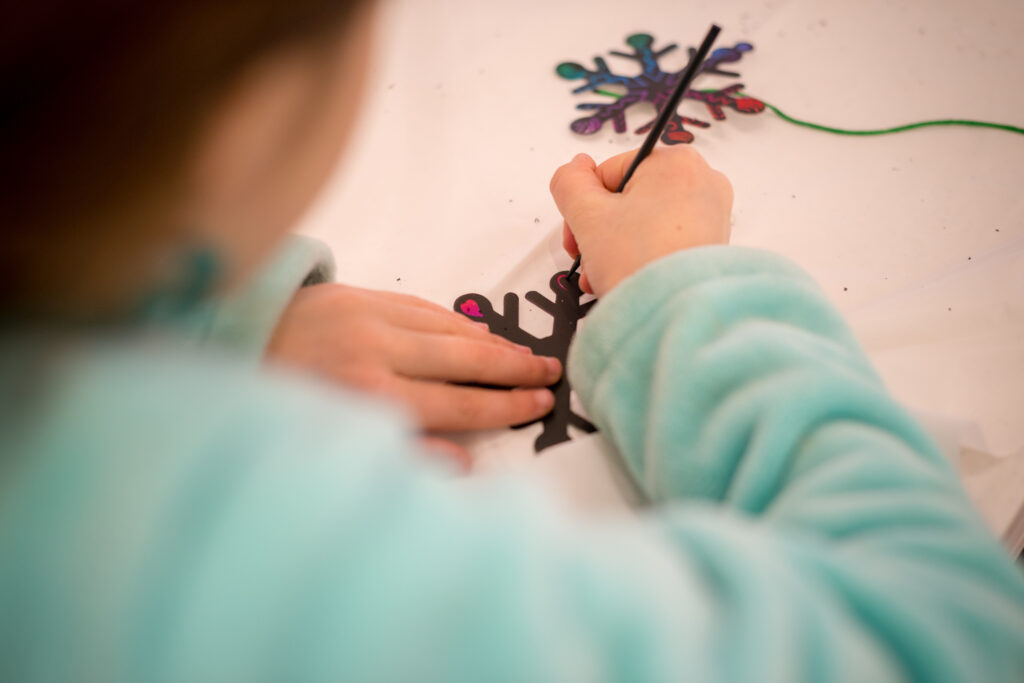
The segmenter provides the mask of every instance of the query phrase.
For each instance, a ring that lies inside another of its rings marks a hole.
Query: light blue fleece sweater
[[[259,354],[278,312],[320,257],[307,243],[294,243],[248,290],[196,312],[176,327],[92,337],[18,332],[0,341],[0,681],[783,681],[1019,681],[1024,679],[1024,579],[972,511],[948,463],[885,389],[835,310],[806,275],[778,255],[731,247],[698,248],[660,260],[629,279],[597,305],[571,351],[570,374],[587,410],[619,450],[653,505],[634,518],[578,519],[528,483],[504,478],[453,482],[448,472],[415,451],[410,428],[387,407],[306,379],[260,368]]]

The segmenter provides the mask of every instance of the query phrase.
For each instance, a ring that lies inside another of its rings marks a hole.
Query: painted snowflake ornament
[[[611,121],[616,133],[626,133],[626,109],[641,102],[649,102],[661,113],[686,67],[675,73],[661,70],[659,59],[679,46],[673,43],[655,51],[653,36],[639,32],[625,39],[634,52],[611,51],[612,55],[636,61],[641,65],[641,73],[635,76],[624,76],[612,72],[602,57],[594,57],[596,69],[592,70],[574,62],[563,62],[555,69],[558,75],[568,80],[585,79],[585,84],[575,89],[573,93],[592,92],[614,99],[609,102],[577,104],[578,109],[595,112],[570,123],[570,129],[579,134],[593,134],[599,131],[607,121]],[[761,113],[765,108],[764,102],[742,94],[743,84],[737,83],[721,89],[701,90],[689,88],[683,98],[703,102],[714,120],[725,120],[725,107],[746,114]],[[696,73],[738,77],[739,73],[723,70],[720,65],[740,61],[744,53],[753,50],[751,43],[741,42],[731,47],[715,48]],[[684,126],[710,127],[708,122],[674,113],[661,137],[665,144],[691,143],[695,136]],[[648,132],[656,117],[635,131],[638,135]],[[625,89],[625,94],[601,89],[605,86],[617,86]],[[690,59],[696,54],[695,48],[689,48]]]

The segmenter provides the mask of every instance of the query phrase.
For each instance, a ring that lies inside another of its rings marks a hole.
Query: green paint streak
[[[624,95],[622,95],[615,93],[599,89],[595,89],[594,92],[600,94],[612,97],[617,100],[621,99]]]

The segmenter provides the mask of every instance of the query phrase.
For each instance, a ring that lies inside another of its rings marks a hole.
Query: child
[[[351,94],[365,71],[372,3],[335,0],[145,3],[114,0],[84,7],[42,0],[13,8],[2,30],[4,219],[0,255],[0,425],[0,680],[646,681],[1020,680],[1024,667],[1024,580],[974,514],[947,462],[886,390],[837,313],[803,272],[778,255],[727,246],[732,188],[691,148],[659,149],[641,166],[624,194],[613,194],[631,154],[597,165],[583,154],[556,171],[550,189],[566,222],[565,249],[583,254],[584,286],[601,298],[572,349],[569,372],[589,413],[619,450],[653,505],[634,518],[578,520],[522,481],[471,479],[451,487],[449,470],[425,456],[415,434],[518,422],[544,414],[561,367],[513,347],[441,308],[417,299],[326,284],[330,261],[316,244],[282,238],[327,174],[356,114]],[[454,385],[450,381],[518,387],[509,393]],[[405,407],[405,418],[367,390]]]

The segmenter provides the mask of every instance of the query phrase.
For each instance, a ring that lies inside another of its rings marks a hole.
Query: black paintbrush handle
[[[640,149],[625,174],[616,192],[621,193],[639,165],[652,151],[699,69],[705,60],[710,49],[720,31],[720,27],[712,24],[702,43],[688,64],[678,84],[653,125]],[[575,274],[581,263],[581,256],[577,256],[569,272],[569,277]]]

